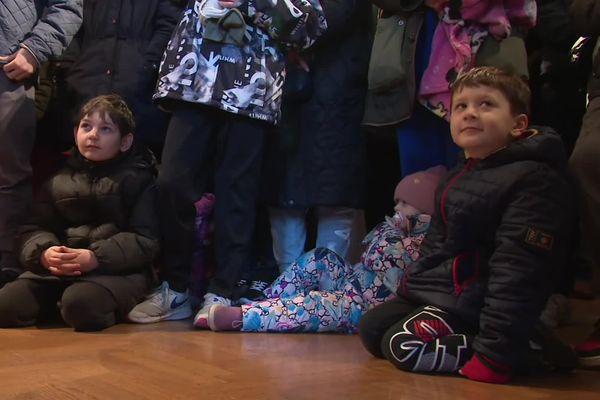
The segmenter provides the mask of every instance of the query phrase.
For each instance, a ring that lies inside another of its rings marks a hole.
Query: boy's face
[[[110,160],[116,157],[119,153],[127,151],[131,146],[133,139],[132,132],[122,136],[118,126],[113,122],[108,114],[97,111],[83,117],[75,129],[75,139],[78,150],[88,160],[97,162]]]
[[[465,87],[453,95],[450,123],[452,137],[455,143],[467,153],[469,157],[478,158],[483,158],[506,146],[525,131],[528,125],[528,117],[524,114],[514,115],[511,110],[510,103],[503,93],[494,88],[483,86]]]

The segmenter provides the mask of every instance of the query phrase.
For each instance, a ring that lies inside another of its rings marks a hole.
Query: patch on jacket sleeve
[[[529,244],[542,248],[549,251],[553,248],[554,237],[551,235],[534,228],[529,227],[527,231],[525,241]]]

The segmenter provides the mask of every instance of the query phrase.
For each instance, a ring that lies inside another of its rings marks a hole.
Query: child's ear
[[[128,133],[121,138],[120,151],[124,152],[128,151],[131,147],[133,143],[133,135],[132,133]]]
[[[510,134],[513,138],[519,138],[523,133],[523,132],[527,130],[529,125],[528,116],[525,114],[520,114],[516,116],[514,120],[514,124]]]
[[[77,134],[78,128],[76,125],[73,129],[73,132],[75,144],[77,144]]]

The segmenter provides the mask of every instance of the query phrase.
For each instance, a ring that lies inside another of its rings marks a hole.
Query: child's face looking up
[[[450,121],[452,137],[455,143],[465,151],[472,158],[484,158],[502,148],[506,146],[525,131],[528,125],[528,117],[524,114],[513,115],[508,99],[502,92],[494,88],[485,86],[477,86],[475,87],[465,87],[453,95],[451,117]]]
[[[121,152],[125,152],[131,147],[133,136],[131,133],[122,136],[118,126],[113,122],[108,113],[96,111],[89,115],[84,116],[75,129],[75,139],[78,150],[88,160],[97,162],[109,160],[114,158]]]

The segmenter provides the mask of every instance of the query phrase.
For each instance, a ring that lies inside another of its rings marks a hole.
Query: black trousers
[[[18,279],[0,289],[0,327],[19,327],[30,326],[44,320],[50,320],[57,314],[57,302],[61,301],[59,310],[63,320],[77,331],[95,331],[104,329],[116,323],[117,304],[111,293],[106,289],[96,283],[83,281]]]
[[[214,171],[214,178],[216,202],[215,209],[215,247],[217,267],[215,275],[209,283],[208,291],[227,298],[231,297],[234,286],[252,256],[254,231],[265,135],[269,127],[266,123],[203,106],[183,105],[174,110],[168,129],[162,156],[162,166],[157,183],[159,195],[159,215],[162,233],[163,266],[162,279],[168,281],[171,288],[177,291],[184,291],[188,288],[194,243],[195,202],[206,192]]]
[[[376,357],[385,358],[398,368],[406,371],[429,372],[457,372],[471,357],[473,353],[472,346],[474,336],[469,327],[457,318],[438,308],[430,306],[423,306],[417,307],[400,298],[396,298],[373,309],[365,314],[359,326],[359,333],[362,341],[367,350]]]
[[[600,170],[600,97],[595,97],[590,102],[583,119],[581,131],[569,161],[569,167],[577,187],[577,196],[580,220],[580,240],[582,264],[582,269],[578,271],[580,276],[591,280],[594,274],[600,273],[600,247],[598,243],[600,236],[600,182],[598,178]]]

